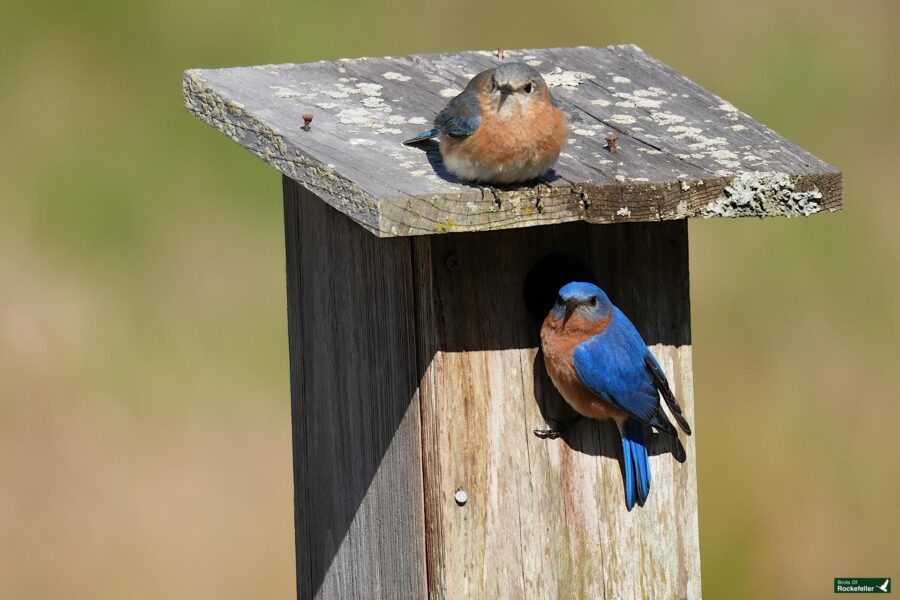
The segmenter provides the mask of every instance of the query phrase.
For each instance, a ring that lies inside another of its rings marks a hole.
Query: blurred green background
[[[577,1],[352,2],[92,1],[79,3],[41,1],[4,7],[0,36],[0,599],[289,598],[294,594],[288,376],[280,180],[276,172],[186,113],[181,106],[182,69],[480,48],[508,48],[633,42],[845,172],[845,212],[802,220],[697,221],[690,224],[703,585],[707,599],[829,598],[834,576],[900,576],[899,370],[896,365],[900,293],[900,179],[899,5],[893,0],[605,3]]]

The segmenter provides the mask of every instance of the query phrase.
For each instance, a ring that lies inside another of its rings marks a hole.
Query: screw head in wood
[[[464,506],[467,502],[468,496],[466,491],[460,488],[455,491],[454,498],[455,502],[460,506]]]
[[[303,118],[304,124],[302,128],[306,131],[309,131],[311,127],[311,123],[313,119],[313,115],[311,114],[304,114],[302,118]]]
[[[445,260],[445,264],[447,269],[451,271],[459,271],[461,263],[460,258],[458,254],[453,253],[448,255]]]

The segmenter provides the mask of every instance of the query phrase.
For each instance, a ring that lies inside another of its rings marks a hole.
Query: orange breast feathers
[[[483,164],[497,166],[512,164],[542,163],[556,159],[566,141],[568,126],[563,112],[552,103],[547,89],[543,88],[541,101],[513,107],[509,110],[499,111],[490,102],[490,95],[481,91],[481,120],[478,130],[467,138],[458,140],[448,139],[447,150],[462,158],[479,162]]]
[[[555,386],[567,403],[577,412],[583,416],[595,419],[613,418],[620,421],[626,418],[626,413],[598,396],[582,384],[575,371],[572,361],[572,354],[576,346],[604,330],[612,317],[611,313],[607,319],[596,322],[589,322],[575,312],[564,325],[551,312],[545,320],[541,329],[541,341],[546,369]]]

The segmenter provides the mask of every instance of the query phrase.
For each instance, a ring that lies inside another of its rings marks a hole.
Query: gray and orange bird
[[[525,63],[506,63],[478,74],[468,84],[464,91],[452,99],[434,120],[434,128],[422,132],[403,144],[413,144],[434,138],[438,139],[441,156],[448,171],[462,180],[479,183],[505,185],[525,182],[542,176],[555,164],[567,139],[568,125],[564,114],[556,104],[545,81],[538,71]]]

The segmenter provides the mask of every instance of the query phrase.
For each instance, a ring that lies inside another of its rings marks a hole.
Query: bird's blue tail
[[[404,141],[403,144],[408,145],[418,143],[426,140],[431,139],[439,135],[439,129],[430,129],[422,132],[410,139]]]
[[[623,454],[626,503],[629,512],[636,504],[643,506],[648,496],[651,479],[647,449],[645,445],[645,439],[644,426],[632,417],[625,421],[621,431]]]

